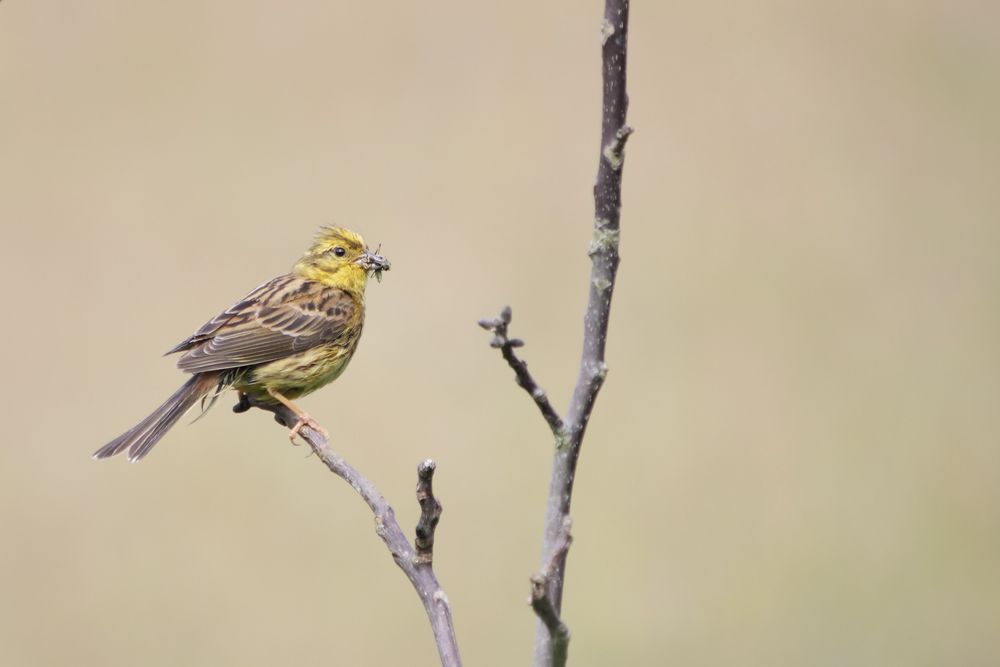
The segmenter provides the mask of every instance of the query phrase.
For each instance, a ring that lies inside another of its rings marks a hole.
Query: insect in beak
[[[390,263],[386,258],[379,254],[381,246],[379,245],[374,253],[367,250],[357,258],[356,263],[370,273],[369,276],[373,276],[380,282],[382,277],[382,272],[390,270]]]

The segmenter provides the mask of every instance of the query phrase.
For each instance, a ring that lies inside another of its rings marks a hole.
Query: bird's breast
[[[257,395],[266,394],[268,389],[277,391],[289,399],[294,399],[310,393],[337,379],[346,368],[354,352],[355,345],[328,344],[317,346],[285,358],[259,365],[253,369],[244,382],[236,382],[235,389]]]

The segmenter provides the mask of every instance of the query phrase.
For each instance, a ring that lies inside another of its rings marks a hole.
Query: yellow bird
[[[292,439],[304,425],[323,431],[309,416],[291,402],[335,380],[344,371],[358,344],[364,322],[364,294],[368,279],[390,269],[390,263],[377,252],[370,252],[361,236],[345,228],[323,227],[310,248],[289,273],[272,279],[212,319],[166,354],[183,352],[177,366],[193,376],[147,418],[94,453],[94,458],[107,458],[127,450],[130,462],[139,461],[196,402],[208,400],[207,411],[222,391],[232,387],[239,392],[240,402],[234,410],[245,411],[254,403],[269,405],[286,404],[300,419],[289,432]]]

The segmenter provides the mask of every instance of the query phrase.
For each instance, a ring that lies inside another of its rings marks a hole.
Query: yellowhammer
[[[128,449],[129,461],[139,461],[196,402],[208,400],[207,410],[223,390],[234,387],[241,396],[237,411],[248,409],[251,403],[288,406],[300,418],[289,433],[292,439],[303,425],[323,430],[290,400],[305,395],[333,381],[344,371],[358,344],[364,320],[364,293],[369,277],[390,269],[390,264],[382,255],[369,251],[360,235],[343,228],[323,227],[309,250],[296,264],[291,273],[274,278],[202,326],[199,330],[167,353],[184,352],[177,366],[193,376],[147,418],[97,451],[94,458],[108,458]]]

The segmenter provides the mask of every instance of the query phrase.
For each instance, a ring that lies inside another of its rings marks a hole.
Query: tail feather
[[[218,373],[196,373],[168,399],[148,416],[131,429],[119,436],[97,451],[93,456],[97,459],[107,458],[128,450],[128,460],[135,462],[143,458],[177,421],[196,403],[218,383]]]

